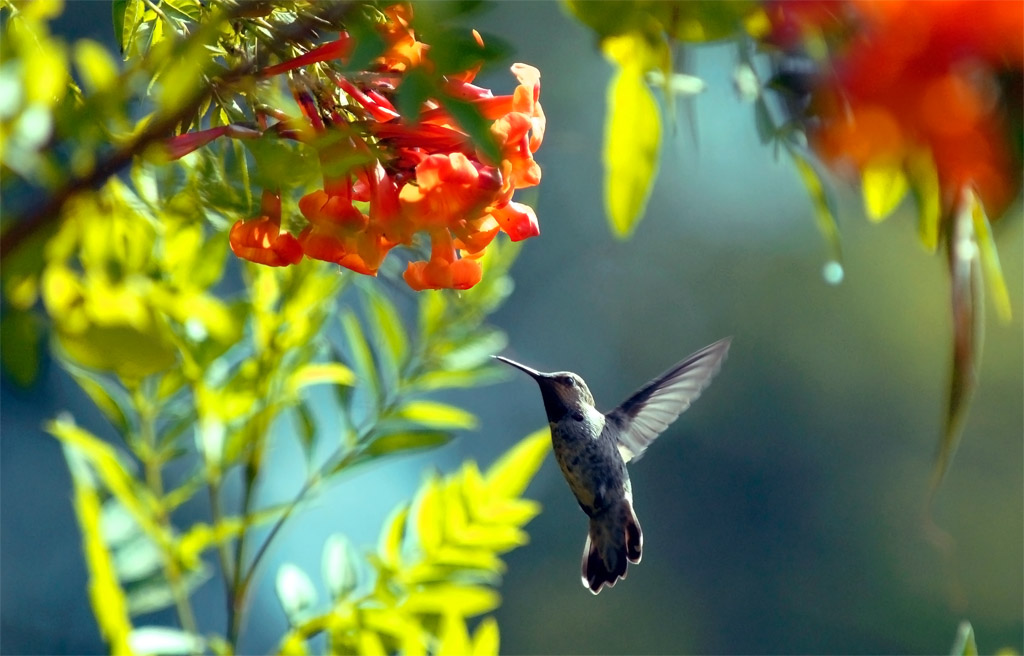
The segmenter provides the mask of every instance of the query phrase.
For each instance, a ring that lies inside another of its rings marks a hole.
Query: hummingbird
[[[724,338],[690,355],[647,383],[616,408],[606,413],[599,411],[585,382],[579,375],[569,372],[544,373],[502,356],[492,356],[530,375],[539,385],[550,426],[553,450],[560,469],[581,508],[589,518],[589,529],[583,552],[581,575],[583,585],[594,594],[626,577],[627,563],[638,564],[642,556],[643,534],[633,506],[632,488],[625,464],[638,460],[650,444],[695,401],[720,368],[730,346],[731,338]]]

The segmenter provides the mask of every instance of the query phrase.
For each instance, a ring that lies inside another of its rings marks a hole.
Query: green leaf
[[[47,424],[47,430],[63,444],[66,455],[69,448],[81,456],[80,461],[88,463],[104,485],[132,515],[144,531],[160,543],[167,543],[169,539],[164,530],[153,520],[157,514],[155,501],[146,489],[139,487],[127,471],[113,447],[68,420],[58,419]]]
[[[469,135],[474,145],[488,162],[498,163],[502,159],[499,147],[490,129],[492,122],[484,118],[476,106],[470,102],[442,95],[438,100],[465,133]]]
[[[645,80],[645,74],[651,60],[657,58],[655,51],[641,32],[632,32],[626,35],[607,38],[603,45],[606,55],[618,64],[619,69],[615,74],[608,90],[604,139],[605,203],[613,233],[622,239],[631,235],[642,216],[651,192],[658,169],[661,140],[661,123],[657,103]]]
[[[324,581],[332,599],[336,601],[345,598],[358,586],[358,566],[359,558],[352,544],[348,538],[340,534],[333,534],[325,542],[322,557],[322,566]]]
[[[428,556],[442,544],[442,531],[444,512],[441,482],[436,475],[431,474],[420,487],[413,505],[413,515],[415,520],[416,534],[419,545]]]
[[[909,184],[915,197],[919,216],[918,226],[919,237],[924,247],[930,252],[935,252],[938,247],[941,216],[941,192],[936,167],[929,151],[921,150],[911,154],[907,159],[906,168]]]
[[[433,585],[424,586],[409,593],[402,606],[406,611],[421,614],[441,615],[445,613],[456,613],[462,616],[473,616],[492,611],[501,603],[498,593],[492,589],[480,586],[442,583]]]
[[[87,461],[81,451],[72,446],[64,445],[64,452],[72,478],[75,512],[82,534],[83,549],[89,576],[89,598],[101,635],[108,644],[112,653],[131,653],[129,638],[132,629],[126,596],[117,578],[113,558],[104,541],[101,528],[101,500]]]
[[[424,449],[444,445],[452,439],[451,433],[435,430],[411,430],[391,433],[376,438],[365,447],[362,452],[367,458],[374,458],[390,454],[418,449]]]
[[[3,345],[0,354],[4,369],[11,375],[18,384],[27,387],[34,382],[38,373],[40,347],[40,338],[45,329],[45,324],[32,312],[6,308],[0,320],[0,341]]]
[[[343,364],[336,362],[318,363],[306,364],[297,369],[289,378],[289,391],[296,392],[308,386],[328,384],[343,386],[352,386],[357,380],[355,373]]]
[[[298,437],[307,461],[311,458],[316,432],[316,423],[313,412],[308,403],[304,400],[295,406],[295,412],[299,427]]]
[[[63,363],[64,367],[118,431],[123,434],[129,430],[131,424],[128,419],[131,406],[130,400],[123,391],[107,378],[93,373],[86,369],[76,366],[72,361],[65,359]]]
[[[205,640],[200,636],[175,628],[156,626],[134,628],[129,637],[129,643],[133,652],[143,654],[191,654],[202,653],[205,649]]]
[[[364,293],[368,306],[368,315],[370,327],[375,337],[375,342],[378,346],[377,352],[381,357],[392,381],[397,381],[400,370],[405,363],[408,352],[408,340],[404,325],[397,310],[394,305],[385,295],[383,291],[377,289]]]
[[[359,379],[367,388],[375,399],[379,392],[379,387],[373,355],[359,322],[354,313],[347,311],[341,315],[342,328],[346,338],[355,370]]]
[[[464,617],[454,612],[447,612],[442,616],[439,634],[439,645],[437,651],[438,656],[463,656],[470,653],[471,644],[468,630]]]
[[[867,166],[862,173],[862,187],[863,201],[868,218],[874,222],[882,221],[890,215],[898,206],[906,194],[909,188],[908,179],[899,163],[878,163]]]
[[[972,625],[970,622],[965,620],[958,626],[956,638],[951,651],[951,656],[978,656],[978,650]]]
[[[496,656],[499,654],[500,642],[499,626],[494,618],[489,616],[483,619],[478,625],[472,640],[472,648],[470,653],[474,656]]]
[[[534,432],[522,440],[497,460],[488,470],[485,477],[489,491],[497,497],[510,498],[521,496],[532,478],[536,473],[550,449],[550,429],[546,427]]]
[[[306,573],[294,564],[286,563],[279,568],[276,580],[276,591],[285,613],[291,623],[295,624],[299,618],[311,611],[318,601],[315,587]]]
[[[390,568],[397,568],[401,566],[402,560],[402,546],[405,538],[407,521],[411,507],[405,503],[395,509],[384,523],[384,527],[381,532],[378,544],[378,554],[382,562]]]
[[[411,401],[400,408],[396,414],[400,418],[405,419],[430,428],[450,430],[457,429],[471,429],[477,427],[477,419],[473,414],[454,406],[442,403],[422,400],[424,401]]]
[[[136,37],[143,18],[144,8],[142,0],[114,0],[112,6],[114,31],[116,40],[119,45],[122,56],[127,60],[133,53],[131,48]]]
[[[1002,270],[990,223],[980,199],[972,190],[971,197],[973,227],[980,253],[980,259],[987,287],[996,309],[998,315],[1002,321],[1009,322],[1012,318],[1012,308],[1010,298]]]
[[[838,227],[831,207],[831,203],[820,177],[809,161],[795,151],[790,149],[791,156],[798,173],[811,198],[819,230],[829,244],[834,262],[841,264],[843,260]]]

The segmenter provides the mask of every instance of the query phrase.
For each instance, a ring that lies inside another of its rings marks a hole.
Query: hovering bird
[[[633,508],[631,485],[625,463],[639,459],[650,444],[697,398],[720,368],[730,346],[731,338],[724,338],[692,354],[646,384],[614,410],[604,414],[596,409],[593,396],[581,377],[571,372],[543,373],[502,356],[493,357],[529,374],[539,384],[550,426],[554,453],[560,469],[580,506],[590,519],[582,560],[582,584],[595,594],[626,576],[627,562],[639,563],[642,555],[642,531]]]

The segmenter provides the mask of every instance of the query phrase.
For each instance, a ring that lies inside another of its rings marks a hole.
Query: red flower
[[[270,266],[286,266],[300,262],[304,254],[298,240],[289,233],[280,231],[280,199],[277,194],[265,190],[263,194],[262,209],[264,215],[251,219],[238,221],[232,226],[229,237],[229,243],[232,250],[238,257],[254,262]]]

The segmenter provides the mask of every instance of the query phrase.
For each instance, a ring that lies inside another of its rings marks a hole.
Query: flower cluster
[[[471,84],[479,67],[443,76],[434,75],[442,100],[427,98],[412,116],[402,116],[392,99],[411,71],[430,76],[435,70],[428,45],[417,40],[410,23],[411,11],[407,5],[396,5],[384,11],[386,18],[377,28],[387,48],[368,71],[349,77],[324,66],[323,70],[332,83],[330,92],[292,85],[296,99],[312,129],[280,130],[315,147],[319,153],[325,186],[302,197],[297,206],[308,224],[296,238],[280,231],[280,205],[266,200],[260,217],[237,222],[230,233],[231,248],[241,258],[272,266],[295,264],[304,256],[334,263],[363,274],[375,275],[389,250],[400,244],[411,244],[415,234],[424,233],[431,239],[430,260],[411,262],[403,277],[414,290],[473,287],[481,278],[480,255],[500,230],[516,242],[540,234],[534,210],[511,199],[515,190],[539,184],[542,172],[533,157],[543,138],[545,119],[539,100],[540,86],[538,70],[522,63],[511,66],[519,84],[512,95],[494,96],[490,90]],[[354,38],[343,32],[338,39],[291,60],[263,70],[267,77],[337,58],[346,59],[354,47]],[[479,148],[445,106],[445,100],[474,108],[490,125],[490,134],[500,158],[487,157],[485,149]],[[205,142],[218,135],[187,135],[186,149]],[[474,32],[478,46],[484,44]]]
[[[935,165],[944,208],[953,207],[963,188],[972,187],[989,210],[997,215],[1011,203],[1020,185],[1019,153],[1012,148],[1015,139],[1006,102],[1021,92],[1006,86],[1006,80],[1020,79],[1024,55],[1024,14],[1018,1],[975,2],[968,0],[929,2],[851,0],[802,2],[783,0],[770,5],[773,33],[769,40],[784,47],[795,44],[801,35],[818,46],[831,37],[839,37],[842,43],[836,51],[829,71],[815,82],[813,112],[822,121],[811,134],[814,147],[829,163],[850,166],[861,172],[872,166],[905,168],[910,157],[926,153]]]

